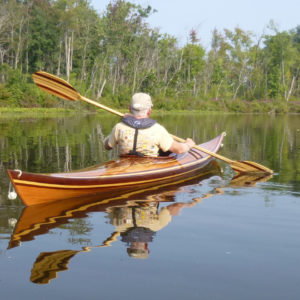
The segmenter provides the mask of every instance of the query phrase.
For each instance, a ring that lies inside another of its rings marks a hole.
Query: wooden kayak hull
[[[128,156],[124,157],[85,169],[66,173],[51,173],[47,174],[23,172],[19,170],[7,170],[10,179],[13,184],[16,191],[23,203],[27,206],[66,199],[73,198],[83,197],[100,194],[109,196],[117,192],[122,193],[179,180],[188,179],[202,172],[200,171],[214,158],[194,148],[187,153],[156,158]],[[205,148],[215,153],[220,149],[225,133],[201,145],[201,147]]]

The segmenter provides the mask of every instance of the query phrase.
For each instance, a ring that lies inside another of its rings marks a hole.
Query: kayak
[[[198,174],[214,158],[198,149],[192,148],[189,152],[182,154],[170,154],[169,156],[157,157],[151,157],[123,156],[118,159],[84,169],[65,173],[34,173],[24,172],[20,170],[7,170],[10,179],[17,193],[24,205],[29,206],[49,202],[72,198],[77,198],[100,194],[109,196],[113,193],[121,193],[144,188],[177,180],[190,178]],[[200,145],[202,147],[214,153],[218,152],[222,144],[225,133],[207,142]]]
[[[187,153],[181,154],[176,154],[172,153],[168,156],[152,157],[123,156],[118,159],[87,168],[75,171],[62,173],[33,173],[7,169],[7,172],[16,191],[23,203],[27,206],[67,199],[73,199],[90,196],[94,197],[100,194],[103,197],[109,197],[113,194],[133,191],[180,180],[187,180],[199,175],[202,169],[215,158],[195,148],[191,148]],[[225,131],[223,133],[211,140],[199,145],[200,146],[214,153],[218,152],[225,136]]]

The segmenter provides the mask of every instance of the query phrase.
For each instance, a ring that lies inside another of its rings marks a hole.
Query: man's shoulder
[[[122,122],[120,122],[116,124],[115,127],[117,129],[126,127],[130,127],[128,125]]]
[[[158,123],[156,123],[153,125],[153,129],[154,128],[158,130],[166,131],[166,128],[162,125]]]

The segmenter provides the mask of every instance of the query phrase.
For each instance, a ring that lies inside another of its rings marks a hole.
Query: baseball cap
[[[146,110],[152,107],[153,106],[150,95],[143,93],[135,93],[132,97],[132,98],[130,102],[130,106],[135,110],[139,111]]]
[[[140,259],[147,259],[149,255],[149,250],[147,249],[135,249],[127,248],[127,252],[128,254],[131,258]]]

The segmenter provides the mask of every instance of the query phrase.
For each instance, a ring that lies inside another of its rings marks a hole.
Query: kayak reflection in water
[[[174,202],[170,205],[159,208],[160,205],[170,200],[174,201],[174,194],[170,191],[163,194],[164,202],[154,201],[159,199],[162,195],[147,197],[147,201],[133,201],[129,205],[110,207],[106,209],[110,223],[115,227],[115,231],[101,245],[95,246],[83,247],[82,250],[60,250],[52,252],[42,252],[37,258],[32,268],[30,280],[35,283],[40,284],[47,284],[53,279],[57,277],[57,272],[68,270],[68,264],[71,258],[79,253],[92,251],[91,249],[111,246],[111,242],[115,242],[120,235],[122,242],[126,243],[128,255],[133,258],[146,259],[149,255],[149,243],[153,242],[156,232],[160,230],[170,223],[173,217],[179,214],[183,208],[191,207],[205,199],[215,195],[223,194],[223,187],[218,187],[199,198],[194,198],[190,203],[180,203]],[[270,176],[263,177],[259,176],[251,176],[235,176],[227,186],[240,187],[248,187],[254,186],[259,182],[264,182],[270,179]]]
[[[162,229],[172,220],[172,216],[177,216],[184,207],[191,207],[200,202],[205,198],[224,192],[220,189],[216,189],[211,193],[207,194],[200,198],[194,198],[192,202],[188,203],[174,203],[159,209],[159,202],[135,202],[135,206],[126,206],[112,207],[107,209],[109,219],[111,224],[115,227],[115,231],[104,241],[102,245],[83,247],[80,251],[72,250],[61,250],[50,252],[42,252],[37,258],[33,266],[30,279],[33,283],[42,284],[48,284],[53,279],[57,277],[57,272],[68,270],[68,264],[71,258],[79,253],[92,251],[91,249],[111,246],[112,242],[117,241],[117,237],[121,236],[121,241],[127,244],[127,253],[132,258],[144,259],[148,257],[149,253],[148,244],[153,241],[156,232]]]

